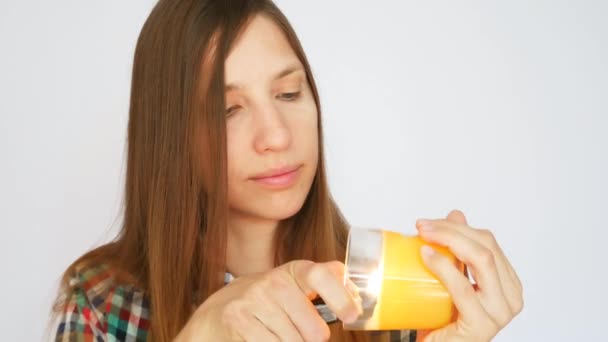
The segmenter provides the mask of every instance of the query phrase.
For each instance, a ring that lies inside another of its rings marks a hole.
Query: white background
[[[318,81],[323,105],[330,181],[335,197],[352,224],[376,226],[412,233],[416,217],[443,217],[452,207],[465,211],[472,226],[492,229],[524,281],[526,308],[495,341],[596,341],[606,339],[603,327],[608,321],[606,224],[608,181],[608,4],[601,1],[406,2],[400,1],[308,1],[282,0],[278,2],[300,35]],[[0,275],[2,341],[34,341],[43,339],[50,306],[60,273],[78,255],[112,237],[119,225],[131,62],[137,35],[154,2],[149,0],[63,1],[2,1],[0,7]]]

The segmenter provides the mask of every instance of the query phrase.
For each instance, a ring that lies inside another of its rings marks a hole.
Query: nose
[[[270,103],[258,110],[256,117],[256,130],[254,142],[254,147],[258,153],[276,152],[285,150],[290,146],[292,138],[291,132],[283,114],[274,104]]]

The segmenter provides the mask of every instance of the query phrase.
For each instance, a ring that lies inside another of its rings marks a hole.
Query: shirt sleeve
[[[88,299],[85,292],[80,288],[76,288],[70,298],[66,299],[65,305],[60,317],[57,328],[55,342],[80,342],[97,341],[101,342],[105,341],[105,332],[92,304]]]

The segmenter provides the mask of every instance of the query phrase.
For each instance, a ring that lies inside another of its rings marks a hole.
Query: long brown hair
[[[135,51],[129,113],[126,179],[124,205],[124,220],[119,234],[114,241],[88,252],[73,263],[64,273],[61,291],[69,296],[68,278],[76,269],[98,264],[110,264],[116,282],[136,285],[150,298],[152,317],[149,338],[158,341],[168,341],[175,337],[190,317],[193,303],[199,304],[222,287],[225,268],[228,206],[227,191],[224,80],[224,63],[232,45],[255,14],[266,15],[280,27],[304,67],[320,117],[321,113],[318,93],[310,67],[302,47],[293,29],[281,11],[269,0],[161,0],[153,9],[141,31]],[[330,195],[326,179],[321,120],[319,116],[319,161],[316,175],[303,207],[295,216],[281,222],[275,236],[275,265],[296,259],[306,259],[315,261],[344,260],[347,232],[346,223]],[[333,341],[366,339],[363,334],[343,331],[335,323],[331,328]]]

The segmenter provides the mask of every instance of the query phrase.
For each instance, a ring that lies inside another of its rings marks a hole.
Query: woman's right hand
[[[295,260],[261,274],[239,277],[209,297],[202,305],[198,307],[176,339],[179,342],[208,340],[219,341],[327,341],[330,336],[329,328],[310,301],[318,295],[323,299],[333,313],[344,322],[353,322],[361,311],[360,304],[358,304],[356,291],[343,285],[344,266],[341,262],[335,261],[320,263],[304,260]]]

